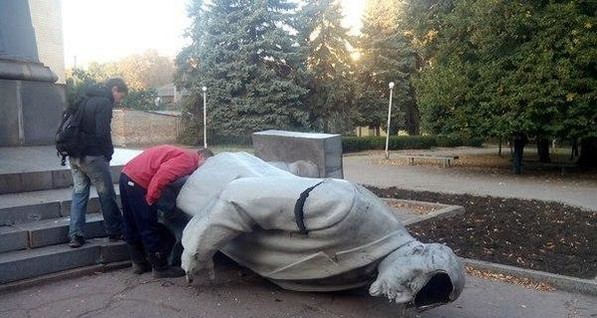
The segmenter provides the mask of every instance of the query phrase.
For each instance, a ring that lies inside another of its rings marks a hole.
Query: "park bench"
[[[403,158],[407,159],[410,165],[414,165],[415,159],[433,160],[438,161],[440,162],[441,166],[445,168],[451,166],[452,162],[460,157],[457,156],[443,155],[419,154],[403,154],[401,155],[397,155],[397,157]]]

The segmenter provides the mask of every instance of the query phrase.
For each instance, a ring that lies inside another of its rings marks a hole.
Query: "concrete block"
[[[2,226],[0,229],[0,254],[9,251],[14,251],[28,248],[28,236],[26,231],[9,226]]]
[[[79,267],[93,265],[96,263],[100,256],[101,246],[92,244],[85,245],[77,249],[73,249],[64,244],[35,249],[4,253],[0,255],[0,283],[5,283],[62,271]]]
[[[0,208],[0,225],[8,225],[32,222],[47,219],[60,217],[60,202],[46,202],[44,203],[35,203],[30,205],[16,206]]]
[[[125,242],[106,242],[101,244],[101,253],[100,262],[104,264],[114,262],[129,260],[130,258],[129,252]]]
[[[53,219],[17,225],[15,227],[26,231],[29,236],[29,248],[37,248],[50,245],[65,243],[69,241],[68,231],[69,229],[69,218],[56,218],[58,219]],[[86,238],[90,238],[106,236],[103,225],[103,218],[99,215],[91,215],[87,217],[85,229],[84,229]]]
[[[266,161],[282,162],[291,163],[300,160],[310,161],[314,163],[318,166],[321,177],[343,178],[341,136],[333,134],[306,133],[271,130],[260,132],[252,134],[253,145],[256,156]]]

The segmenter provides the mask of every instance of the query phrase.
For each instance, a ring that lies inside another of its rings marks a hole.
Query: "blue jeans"
[[[86,223],[86,215],[91,183],[96,187],[103,216],[105,229],[108,235],[118,235],[122,233],[122,216],[116,201],[116,195],[112,181],[109,162],[104,156],[86,156],[82,158],[69,158],[74,185],[73,192],[70,216],[70,221],[69,236],[84,236],[84,227]]]

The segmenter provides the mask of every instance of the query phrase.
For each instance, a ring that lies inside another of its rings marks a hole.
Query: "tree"
[[[595,74],[595,63],[597,59],[595,26],[596,22],[594,14],[596,5],[584,0],[524,2],[509,0],[464,0],[456,4],[454,9],[442,18],[443,24],[438,36],[433,62],[426,67],[417,84],[417,93],[425,125],[433,132],[453,133],[480,136],[534,136],[541,140],[551,137],[566,139],[587,138],[597,135],[595,100],[597,81]]]
[[[122,77],[130,88],[136,90],[144,90],[158,87],[172,82],[175,70],[173,61],[169,58],[164,56],[160,56],[155,50],[149,50],[141,54],[135,54],[127,56],[115,62],[103,63],[90,63],[88,70],[89,74],[98,81],[104,81],[114,76]]]
[[[317,128],[326,132],[344,132],[350,125],[349,118],[353,117],[353,67],[349,51],[347,46],[351,44],[351,38],[348,34],[348,30],[341,25],[342,16],[340,2],[336,0],[311,0],[301,9],[301,23],[299,27],[299,37],[305,56],[307,77],[309,81],[309,91],[307,102],[310,114],[310,121]]]
[[[307,112],[303,103],[304,97],[308,90],[300,84],[299,71],[301,57],[296,37],[290,33],[293,27],[295,4],[286,0],[253,1],[245,0],[215,0],[206,5],[201,1],[194,1],[189,13],[194,22],[189,32],[192,43],[182,51],[178,58],[179,82],[194,95],[194,100],[200,100],[202,86],[207,86],[208,94],[209,122],[222,134],[247,134],[257,130],[276,128],[281,129],[299,129],[307,124]]]
[[[400,4],[399,0],[373,0],[368,2],[362,33],[358,46],[361,54],[358,73],[358,105],[359,117],[356,123],[378,129],[384,125],[387,117],[387,105],[389,92],[388,83],[395,82],[394,97],[393,122],[408,130],[409,134],[418,134],[419,130],[418,119],[419,115],[415,100],[411,77],[416,71],[416,55],[403,31],[398,26]],[[400,114],[405,114],[406,124],[402,124],[404,117]]]

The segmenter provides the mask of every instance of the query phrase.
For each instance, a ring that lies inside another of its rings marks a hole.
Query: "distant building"
[[[157,88],[157,99],[156,104],[163,106],[163,109],[168,110],[180,110],[182,102],[189,94],[189,93],[186,89],[178,90],[173,83],[170,83]]]
[[[33,27],[34,28],[40,62],[49,67],[58,77],[57,83],[64,84],[65,78],[64,44],[62,26],[62,11],[61,0],[28,0],[29,4]]]

